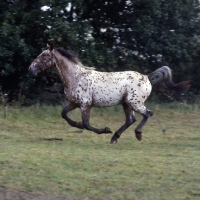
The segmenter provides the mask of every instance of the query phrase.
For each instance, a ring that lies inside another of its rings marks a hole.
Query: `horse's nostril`
[[[37,75],[37,70],[34,65],[32,65],[28,68],[29,70],[32,74]]]

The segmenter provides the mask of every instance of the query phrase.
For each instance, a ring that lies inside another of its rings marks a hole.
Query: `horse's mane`
[[[78,57],[77,57],[73,51],[64,49],[60,47],[56,48],[56,50],[63,56],[67,58],[71,61],[76,64],[80,64],[81,62]]]
[[[78,64],[85,68],[86,69],[91,70],[95,70],[95,69],[94,67],[90,67],[84,66],[76,55],[73,51],[64,49],[64,48],[59,47],[55,49],[63,56],[67,58],[71,61],[76,64]]]

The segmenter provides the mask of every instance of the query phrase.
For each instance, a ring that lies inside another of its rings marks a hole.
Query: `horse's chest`
[[[87,87],[85,87],[80,84],[77,85],[73,87],[71,87],[65,88],[65,93],[67,100],[73,102],[77,104],[81,104],[83,103],[90,104],[91,98],[91,96]]]

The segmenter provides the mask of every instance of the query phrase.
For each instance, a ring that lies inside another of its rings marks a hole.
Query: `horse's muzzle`
[[[37,74],[37,69],[34,65],[33,63],[31,66],[30,64],[29,71],[36,76]]]

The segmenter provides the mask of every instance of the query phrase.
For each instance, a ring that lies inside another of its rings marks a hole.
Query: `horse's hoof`
[[[105,133],[112,133],[112,132],[109,127],[105,127]]]
[[[142,139],[142,134],[140,133],[136,133],[136,137],[140,142]]]
[[[135,131],[135,135],[138,140],[141,141],[142,139],[142,131]]]
[[[117,138],[111,138],[110,144],[112,144],[117,143]]]

